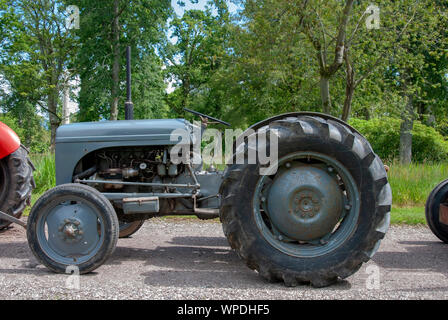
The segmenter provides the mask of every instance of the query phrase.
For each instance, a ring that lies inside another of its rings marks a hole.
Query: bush
[[[370,142],[374,150],[383,160],[390,161],[399,158],[400,132],[401,119],[385,117],[370,120],[352,119],[349,122],[352,126],[361,132]],[[428,161],[432,162],[445,161],[448,159],[448,141],[435,129],[427,126],[418,121],[414,121],[412,151],[412,160],[415,162],[423,162]]]

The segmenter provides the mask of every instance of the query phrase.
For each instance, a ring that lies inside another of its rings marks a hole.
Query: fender
[[[247,129],[249,129],[256,130],[270,123],[271,122],[284,118],[288,117],[301,116],[301,115],[306,116],[318,116],[325,119],[330,120],[332,120],[340,123],[348,127],[353,131],[357,133],[362,136],[363,136],[360,132],[351,126],[346,122],[345,122],[338,118],[331,116],[327,114],[316,112],[308,112],[304,111],[306,112],[294,112],[286,113],[274,116],[270,118],[265,119],[259,122],[254,124]]]
[[[5,124],[4,123],[0,122],[0,159],[1,159],[9,155],[19,149],[20,145],[20,139],[14,131]]]
[[[262,127],[265,126],[274,121],[289,117],[306,116],[317,116],[323,118],[327,120],[332,120],[342,124],[350,128],[354,132],[358,133],[360,136],[364,137],[360,132],[345,122],[340,119],[327,114],[316,112],[310,112],[304,111],[306,112],[293,112],[281,114],[265,119],[259,122],[252,125],[242,133],[242,136],[245,136],[249,130],[257,130]],[[236,140],[233,145],[233,150],[236,150]]]

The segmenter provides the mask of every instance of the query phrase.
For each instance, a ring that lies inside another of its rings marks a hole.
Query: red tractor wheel
[[[31,200],[31,193],[35,185],[33,174],[34,167],[28,157],[28,152],[24,147],[20,147],[19,149],[8,156],[0,160],[0,211],[8,214],[16,218],[20,218],[26,206],[30,204]],[[11,222],[0,220],[0,230],[9,226]]]

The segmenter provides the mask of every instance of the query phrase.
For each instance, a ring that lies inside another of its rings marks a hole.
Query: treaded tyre
[[[316,287],[327,286],[354,273],[375,254],[389,226],[392,195],[383,164],[364,137],[351,127],[336,119],[321,114],[305,115],[278,117],[252,134],[259,137],[262,132],[266,133],[269,151],[269,135],[271,131],[278,136],[278,170],[268,175],[260,175],[261,163],[247,164],[248,151],[253,148],[248,137],[246,142],[237,146],[233,161],[241,151],[245,157],[245,164],[234,164],[227,167],[220,192],[222,196],[220,215],[224,233],[232,247],[249,267],[271,282],[282,281],[288,286],[295,286],[302,283],[310,283]]]
[[[145,221],[146,220],[136,220],[138,221],[128,222],[120,221],[119,224],[119,238],[127,238],[136,233],[143,225]]]
[[[428,225],[433,233],[441,240],[446,243],[448,243],[448,226],[440,223],[439,218],[439,212],[440,204],[448,203],[448,179],[438,184],[432,191],[428,197],[425,207],[425,214]]]
[[[22,145],[20,148],[8,156],[0,160],[0,211],[8,214],[16,218],[20,218],[25,209],[31,202],[31,194],[35,184],[33,177],[34,166],[28,157],[28,152]],[[0,230],[8,227],[11,223],[0,219]]]
[[[48,191],[36,202],[31,211],[28,220],[27,234],[28,242],[32,252],[39,261],[51,270],[58,273],[65,273],[68,266],[75,266],[79,268],[79,274],[89,273],[102,265],[115,249],[119,232],[119,225],[117,217],[111,203],[97,190],[89,186],[78,184],[63,184]]]

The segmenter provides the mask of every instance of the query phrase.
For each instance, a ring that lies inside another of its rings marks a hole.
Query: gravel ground
[[[229,248],[219,223],[194,220],[153,219],[146,222],[142,229],[130,239],[120,239],[116,250],[109,260],[92,274],[80,276],[79,289],[68,289],[66,281],[71,278],[67,275],[53,274],[35,260],[28,247],[24,230],[18,226],[0,233],[0,299],[196,299],[368,299],[448,299],[448,246],[440,242],[426,227],[392,226],[377,254],[354,275],[328,288],[316,289],[305,285],[290,289],[280,284],[267,283],[256,272],[249,270]]]

